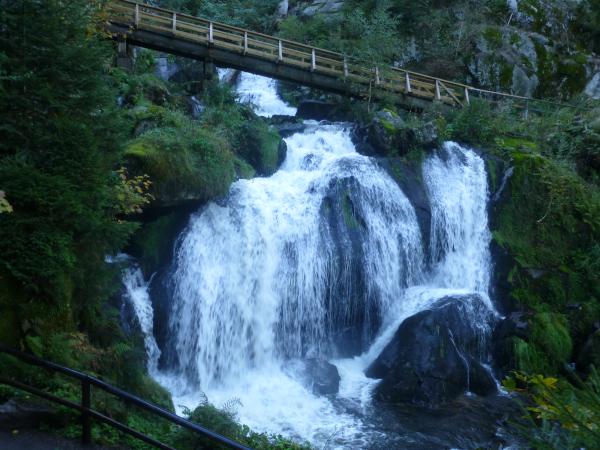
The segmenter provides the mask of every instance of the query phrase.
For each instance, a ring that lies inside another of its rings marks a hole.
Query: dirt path
[[[77,440],[72,440],[58,437],[36,431],[24,430],[15,434],[10,432],[0,431],[0,450],[79,450],[83,449],[88,450],[110,450],[107,448],[94,445],[88,446],[84,446]]]

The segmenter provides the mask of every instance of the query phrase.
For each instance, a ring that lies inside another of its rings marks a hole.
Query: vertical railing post
[[[208,41],[211,46],[214,42],[214,38],[213,23],[211,22],[209,22],[209,32]]]
[[[91,436],[91,416],[88,411],[90,410],[91,406],[91,387],[88,377],[81,379],[81,405],[84,409],[81,416],[82,424],[82,442],[85,446],[91,444],[92,437]]]
[[[348,58],[344,57],[343,67],[344,73],[344,78],[347,78],[349,73],[347,59]]]
[[[173,13],[172,18],[172,30],[173,34],[176,34],[177,30],[177,14],[175,13]]]
[[[244,32],[244,39],[243,44],[244,48],[243,50],[243,54],[246,55],[248,51],[248,32]]]
[[[135,26],[138,27],[140,22],[140,15],[139,4],[136,4],[135,7],[135,15],[134,19],[135,23]]]
[[[380,79],[379,70],[377,66],[375,68],[375,81],[376,85],[380,85]]]
[[[407,93],[411,93],[412,91],[410,79],[410,76],[408,72],[405,72],[405,76],[406,90]]]
[[[313,73],[316,69],[316,52],[314,48],[312,50],[311,67],[311,71],[313,71]]]
[[[467,105],[470,104],[469,88],[467,87],[466,86],[464,90],[465,100]]]
[[[526,100],[525,111],[525,120],[528,120],[529,114],[529,100]]]
[[[283,61],[283,45],[281,40],[279,40],[278,43],[278,60],[279,62]]]
[[[440,82],[436,78],[435,85],[435,96],[436,100],[441,100]]]

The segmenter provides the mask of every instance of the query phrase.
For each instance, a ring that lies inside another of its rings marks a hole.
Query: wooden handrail
[[[0,343],[0,353],[11,355],[26,363],[40,367],[51,371],[60,373],[68,377],[79,380],[81,384],[82,400],[81,404],[74,403],[18,381],[10,379],[5,376],[0,377],[0,384],[8,385],[40,397],[52,402],[80,411],[82,415],[82,442],[88,445],[91,441],[91,419],[95,419],[160,449],[169,450],[175,450],[170,447],[154,439],[104,415],[92,408],[90,403],[92,386],[100,389],[116,397],[125,402],[136,406],[154,415],[162,418],[217,443],[232,449],[243,450],[251,450],[250,448],[163,409],[140,398],[84,373],[41,359]]]
[[[472,95],[498,97],[523,102],[539,102],[555,106],[577,108],[577,106],[505,93],[486,90],[397,67],[388,67],[384,72],[366,62],[341,53],[281,38],[202,18],[128,0],[112,0],[109,4],[109,8],[114,14],[109,18],[109,22],[133,26],[138,29],[174,35],[182,39],[203,43],[208,46],[233,51],[285,65],[327,75],[340,79],[340,84],[353,83],[367,87],[373,84],[381,90],[388,91],[432,101],[437,101],[453,106],[463,106],[470,103]],[[122,24],[123,15],[129,17]]]

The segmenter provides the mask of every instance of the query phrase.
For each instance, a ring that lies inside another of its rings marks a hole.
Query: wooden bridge
[[[410,107],[423,107],[425,103],[436,102],[455,107],[465,106],[475,96],[493,100],[508,98],[527,104],[532,99],[525,97],[489,91],[395,67],[377,68],[338,53],[200,18],[126,0],[112,0],[108,6],[108,29],[116,39],[126,40],[129,44],[201,60],[212,60],[216,65],[240,70],[300,84],[340,94],[368,98],[393,95],[399,104]]]

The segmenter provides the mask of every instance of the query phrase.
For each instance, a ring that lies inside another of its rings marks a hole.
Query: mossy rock
[[[155,199],[153,206],[172,206],[191,201],[203,202],[225,194],[235,178],[234,157],[225,141],[214,133],[196,126],[190,125],[183,128],[175,127],[159,128],[149,131],[130,143],[125,152],[130,171],[137,175],[148,175],[152,183],[151,192]]]
[[[530,325],[531,331],[527,340],[517,337],[513,338],[514,365],[517,369],[529,374],[544,374],[548,375],[555,374],[561,369],[563,365],[569,362],[573,347],[566,318],[560,314],[552,313],[538,313],[533,318]]]
[[[285,159],[287,148],[284,142],[274,126],[270,126],[261,118],[255,117],[244,122],[238,134],[239,144],[236,145],[236,153],[252,167],[253,167],[257,174],[263,176],[269,176],[276,172]]]
[[[532,320],[530,341],[543,352],[547,359],[549,365],[558,368],[569,361],[573,348],[567,320],[564,315],[556,313],[545,312],[536,314]]]

